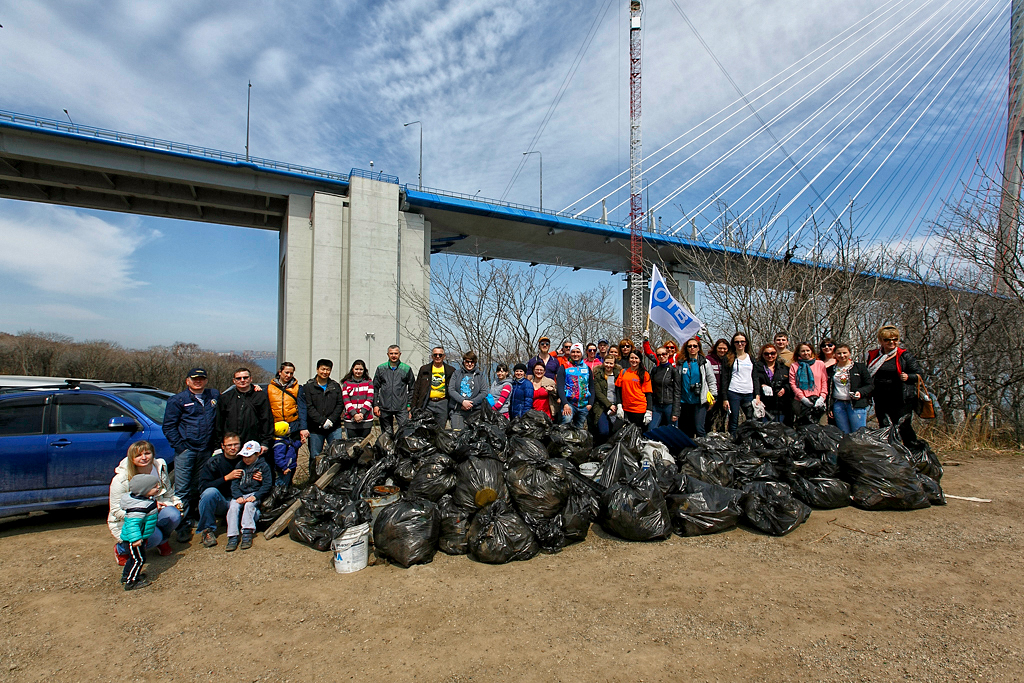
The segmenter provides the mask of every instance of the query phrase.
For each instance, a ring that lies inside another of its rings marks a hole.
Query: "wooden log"
[[[280,517],[265,530],[264,534],[264,538],[268,540],[278,535],[284,531],[297,512],[301,504],[301,500],[296,500],[289,507]],[[321,490],[329,484],[341,469],[341,463],[335,463],[313,484]],[[367,446],[372,435],[367,435],[359,445],[360,448]]]

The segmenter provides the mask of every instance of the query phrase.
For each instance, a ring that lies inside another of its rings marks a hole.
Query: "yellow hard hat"
[[[290,431],[290,423],[283,421],[276,422],[274,427],[275,435],[280,437],[288,435]]]

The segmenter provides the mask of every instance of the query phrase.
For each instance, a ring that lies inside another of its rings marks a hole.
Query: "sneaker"
[[[147,579],[141,576],[137,580],[130,582],[125,583],[124,588],[125,591],[140,589],[151,585],[151,582]]]
[[[160,556],[168,556],[173,552],[171,547],[168,541],[165,541],[157,546],[157,550]]]
[[[176,535],[176,540],[181,544],[189,543],[193,535],[193,531],[191,525],[186,524],[178,529]]]
[[[116,560],[119,566],[123,566],[127,563],[128,556],[126,553],[122,553],[119,547],[119,544],[115,543],[115,552]]]
[[[244,530],[242,531],[240,548],[243,550],[251,548],[253,539],[253,531],[249,530]]]
[[[145,572],[140,572],[136,580],[141,580],[146,579],[148,578]],[[126,579],[122,577],[121,579],[121,583],[124,584],[126,583]]]
[[[230,536],[227,541],[226,552],[233,552],[238,548],[240,540],[238,536]]]
[[[207,548],[216,546],[217,542],[215,532],[211,529],[207,529],[202,532],[202,545]]]

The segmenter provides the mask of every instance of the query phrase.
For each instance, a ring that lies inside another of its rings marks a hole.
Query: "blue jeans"
[[[215,531],[217,524],[217,518],[226,514],[228,510],[229,502],[220,491],[217,487],[209,487],[203,491],[199,501],[199,521],[198,528],[199,532],[207,530]]]
[[[753,393],[737,393],[730,390],[727,393],[727,400],[729,401],[731,410],[729,416],[728,430],[730,434],[735,433],[738,427],[739,421],[739,413],[741,409],[748,420],[753,420]]]
[[[569,416],[561,415],[560,424],[570,424],[575,429],[581,429],[585,427],[589,410],[586,405],[576,405],[571,402],[565,403],[571,408],[572,412]]]
[[[337,426],[325,435],[311,430],[310,431],[307,441],[309,456],[309,466],[310,476],[315,476],[315,457],[320,454],[326,444],[328,447],[335,441],[343,438],[343,426]]]
[[[201,451],[185,450],[175,456],[174,462],[175,470],[175,494],[182,502],[181,525],[191,525],[197,516],[198,494],[198,478],[201,470],[210,456],[210,451]]]
[[[706,423],[707,406],[704,404],[692,404],[682,403],[680,407],[680,415],[677,424],[678,428],[692,438],[695,436],[705,436],[706,432],[705,421]]]
[[[672,416],[674,406],[671,404],[660,405],[655,402],[652,413],[652,420],[648,428],[653,429],[659,426],[673,426]]]
[[[178,525],[181,519],[181,515],[177,508],[172,506],[168,506],[160,509],[158,513],[156,527],[153,532],[145,541],[145,549],[151,549],[167,541],[172,533]],[[117,545],[119,554],[128,554],[128,544],[120,541]]]
[[[866,408],[854,408],[851,401],[837,401],[834,402],[833,411],[837,427],[844,433],[848,434],[856,431],[866,425]]]

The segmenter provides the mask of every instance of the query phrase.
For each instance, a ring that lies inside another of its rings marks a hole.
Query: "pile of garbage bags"
[[[533,410],[511,422],[486,408],[460,431],[436,430],[432,414],[418,411],[395,438],[384,433],[370,449],[351,441],[336,442],[316,463],[319,475],[336,463],[341,470],[324,489],[276,487],[263,506],[266,514],[278,513],[295,499],[302,503],[288,529],[292,539],[324,551],[348,527],[371,521],[375,554],[403,567],[430,562],[437,551],[494,564],[530,559],[539,553],[553,553],[584,540],[595,522],[609,535],[631,541],[660,541],[674,534],[686,537],[717,533],[741,526],[774,536],[787,535],[807,520],[813,508],[828,509],[852,504],[865,509],[915,509],[945,502],[940,485],[941,464],[926,443],[910,451],[900,443],[895,428],[844,435],[833,426],[807,425],[793,429],[776,422],[744,422],[734,436],[717,433],[691,440],[675,429],[660,442],[657,430],[644,435],[636,425],[623,425],[606,443],[595,446],[589,432],[553,423],[544,413]],[[372,513],[367,501],[374,485],[395,485],[402,491],[398,500]]]

